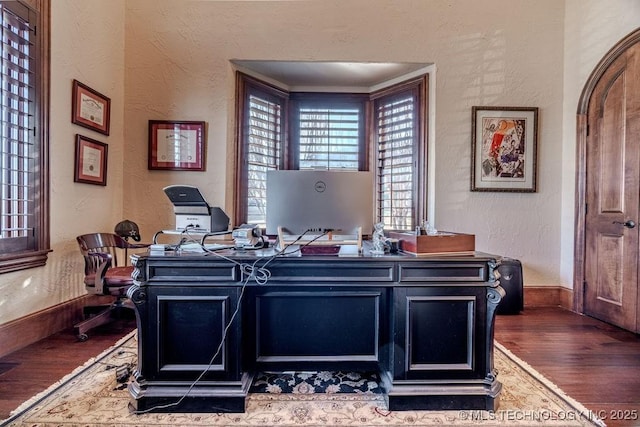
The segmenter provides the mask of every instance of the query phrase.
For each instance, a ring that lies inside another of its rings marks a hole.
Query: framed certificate
[[[79,125],[109,136],[110,118],[110,99],[107,97],[76,80],[73,80],[72,95],[72,123]]]
[[[106,186],[107,178],[107,162],[108,148],[107,144],[76,134],[75,165],[74,182],[92,184]]]
[[[169,170],[205,171],[205,151],[204,147],[205,129],[205,121],[171,121],[149,120],[149,152],[148,169]]]

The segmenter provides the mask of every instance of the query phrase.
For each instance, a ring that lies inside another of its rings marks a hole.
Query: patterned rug
[[[275,393],[314,394],[353,393],[384,394],[384,389],[380,386],[381,380],[377,373],[366,372],[319,371],[321,372],[308,372],[258,373],[248,393]]]
[[[286,373],[282,375],[264,374],[256,379],[247,400],[245,413],[227,414],[166,413],[132,414],[128,407],[130,396],[126,388],[129,378],[122,374],[135,364],[137,344],[134,331],[113,347],[84,365],[62,380],[20,406],[0,425],[41,427],[56,426],[232,426],[427,426],[464,426],[473,425],[496,426],[605,426],[589,410],[565,394],[549,381],[496,342],[495,363],[503,386],[498,411],[388,411],[377,384],[377,377],[353,373]]]

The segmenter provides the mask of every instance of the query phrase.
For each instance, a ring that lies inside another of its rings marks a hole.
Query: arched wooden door
[[[581,274],[575,287],[576,305],[583,313],[635,332],[640,332],[639,256],[640,252],[639,228],[640,216],[640,30],[625,38],[604,58],[587,82],[578,114],[579,176],[577,238],[577,247],[581,244],[581,260],[575,259],[580,265]]]

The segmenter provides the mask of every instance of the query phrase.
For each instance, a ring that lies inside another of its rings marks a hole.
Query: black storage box
[[[520,261],[512,258],[502,258],[497,269],[500,275],[500,286],[505,290],[506,294],[499,303],[497,310],[497,314],[518,314],[524,309],[523,292],[523,281],[522,266]]]

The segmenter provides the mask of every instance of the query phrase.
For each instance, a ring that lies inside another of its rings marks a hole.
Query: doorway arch
[[[635,45],[640,43],[640,27],[626,36],[607,52],[592,72],[586,82],[578,102],[577,115],[576,156],[576,182],[574,260],[573,297],[573,309],[579,313],[584,313],[585,279],[586,209],[586,197],[587,158],[588,114],[589,104],[595,88],[600,79],[609,68],[613,62]]]

